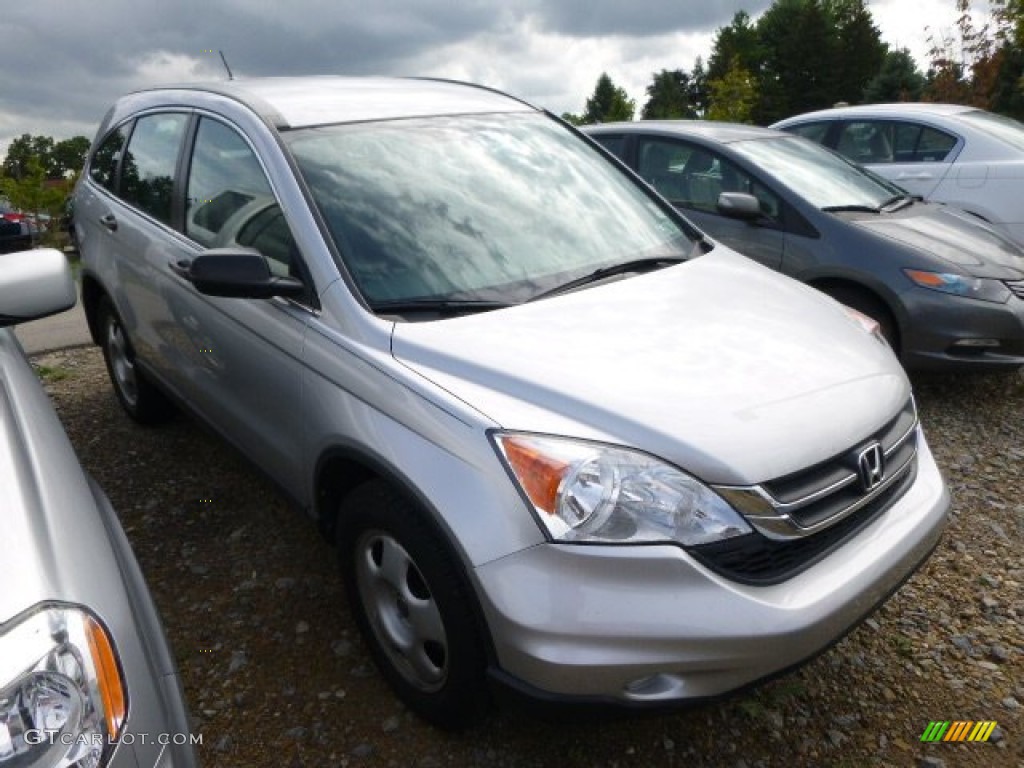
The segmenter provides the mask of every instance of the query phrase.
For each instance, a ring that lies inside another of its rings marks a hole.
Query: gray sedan
[[[193,745],[199,737],[188,733],[188,720],[177,673],[156,610],[117,517],[102,491],[82,470],[50,404],[8,326],[68,309],[75,301],[75,287],[63,254],[48,248],[0,256],[0,558],[6,587],[0,591],[0,766],[95,766],[99,768],[178,768],[197,765]]]
[[[654,188],[714,238],[757,261],[810,284],[876,320],[907,369],[997,368],[1024,365],[1024,250],[979,220],[950,207],[925,203],[836,154],[802,138],[766,129],[712,122],[655,121],[591,126],[585,131],[630,166]]]

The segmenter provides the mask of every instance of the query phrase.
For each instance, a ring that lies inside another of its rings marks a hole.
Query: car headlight
[[[1010,297],[1010,291],[1004,283],[998,280],[974,277],[951,273],[941,273],[908,269],[903,269],[908,278],[918,286],[950,294],[997,303],[1005,303]]]
[[[709,487],[667,463],[639,451],[566,438],[510,433],[496,433],[493,438],[505,463],[550,536],[560,542],[623,543],[674,542],[688,547],[750,533],[752,529],[738,513]]]
[[[126,697],[117,656],[107,631],[92,615],[76,607],[47,605],[19,619],[11,628],[0,631],[0,768],[8,765],[19,768],[99,768],[104,765],[121,732],[126,712]]]

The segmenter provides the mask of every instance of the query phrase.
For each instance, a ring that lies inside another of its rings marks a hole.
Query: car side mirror
[[[59,313],[73,307],[78,297],[70,267],[63,253],[51,248],[16,252],[0,255],[0,327],[5,327]]]
[[[730,218],[749,221],[753,221],[762,217],[760,203],[756,197],[748,193],[732,192],[722,192],[719,196],[717,203],[717,209],[721,214]]]
[[[276,296],[296,298],[306,294],[305,284],[295,278],[273,275],[264,256],[255,250],[242,248],[220,248],[207,250],[188,262],[181,262],[171,266],[177,273],[191,282],[201,294],[218,297],[264,299]]]

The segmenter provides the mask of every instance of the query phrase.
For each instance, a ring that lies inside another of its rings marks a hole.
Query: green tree
[[[844,101],[855,103],[861,98],[868,83],[881,71],[889,47],[883,41],[871,13],[863,0],[825,0],[824,8],[835,24],[835,90],[832,96],[833,101]]]
[[[708,76],[702,58],[698,55],[690,75],[690,81],[688,95],[688,101],[698,116],[705,116],[709,102]]]
[[[50,162],[54,144],[53,138],[48,136],[34,136],[26,133],[12,141],[9,145],[2,169],[5,176],[19,180],[29,172],[29,163],[34,157],[42,166],[44,175],[50,176]]]
[[[838,46],[834,23],[818,0],[777,0],[758,21],[757,28],[764,57],[760,80],[760,99],[754,110],[754,120],[766,124],[790,115],[829,106],[836,101]]]
[[[53,180],[48,178],[46,169],[41,159],[36,156],[30,156],[18,167],[21,172],[20,178],[5,174],[0,175],[0,192],[15,208],[32,217],[38,224],[44,214],[54,221],[61,215],[73,181],[66,179]]]
[[[82,170],[90,142],[85,136],[77,136],[57,142],[52,137],[39,135],[24,134],[11,142],[2,166],[2,171],[6,176],[17,179],[22,178],[27,172],[30,159],[35,158],[41,163],[46,178],[55,179],[66,178]]]
[[[865,103],[916,101],[920,100],[924,85],[924,78],[908,49],[904,48],[887,53],[877,74],[868,83],[863,92],[863,99]]]
[[[720,80],[733,68],[737,61],[739,66],[752,73],[759,72],[763,59],[758,31],[747,12],[742,10],[735,13],[730,24],[717,30],[713,43],[712,51],[707,66],[707,81]]]
[[[723,77],[709,81],[709,104],[706,117],[712,120],[747,123],[751,122],[754,107],[757,100],[756,86],[753,76],[745,69],[737,58]]]
[[[641,112],[642,119],[669,119],[692,118],[697,116],[689,100],[690,92],[690,77],[683,69],[669,70],[664,69],[652,75],[652,83],[645,88],[648,98]]]
[[[55,171],[57,176],[68,177],[81,171],[90,146],[90,140],[84,136],[76,136],[71,138],[55,142],[53,147],[50,164],[51,172]]]
[[[582,119],[584,124],[632,120],[635,112],[635,101],[629,98],[625,90],[616,86],[606,73],[602,73],[596,84],[594,94],[587,100]]]

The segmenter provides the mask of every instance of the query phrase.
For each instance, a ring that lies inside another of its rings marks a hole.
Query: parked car
[[[802,138],[762,128],[702,121],[646,121],[588,127],[588,134],[618,156],[712,237],[765,265],[810,284],[876,320],[908,369],[1006,368],[1024,365],[1024,250],[973,217],[947,207],[922,203],[836,154]]]
[[[349,605],[382,673],[412,710],[440,726],[461,726],[484,712],[490,681],[548,700],[651,706],[716,696],[802,662],[832,644],[909,576],[938,542],[949,499],[922,433],[907,378],[872,322],[814,291],[711,242],[617,163],[562,122],[512,97],[480,87],[433,80],[302,78],[243,80],[138,92],[118,100],[99,127],[75,200],[86,314],[122,405],[139,422],[160,420],[169,402],[183,405],[248,455],[336,540]]]
[[[4,568],[5,587],[0,593],[0,765],[25,766],[172,767],[197,765],[180,685],[157,613],[117,517],[100,488],[82,470],[47,397],[9,327],[70,308],[77,298],[66,258],[53,249],[6,254],[0,263],[0,527],[0,561]]]
[[[25,216],[9,208],[0,206],[0,253],[6,253],[24,250],[31,248],[34,242],[36,233],[35,229]]]
[[[834,149],[926,200],[954,205],[990,223],[1024,246],[1024,207],[1018,203],[1024,193],[1024,125],[1013,119],[971,107],[949,104],[899,103],[845,107],[809,113],[778,122],[773,127],[795,133]]]

